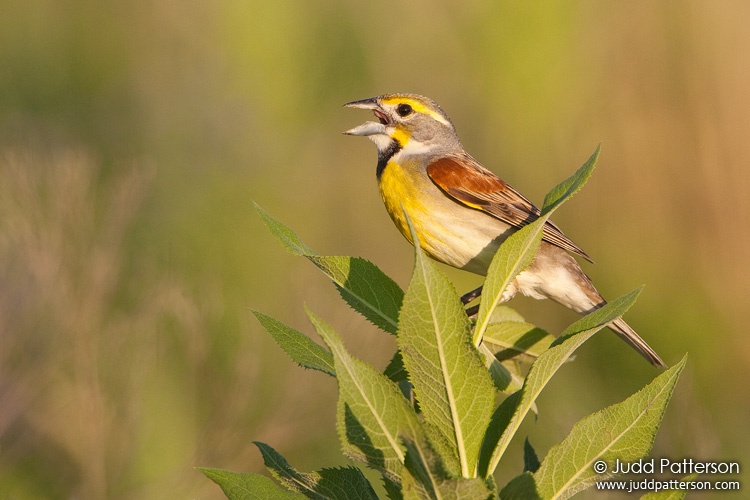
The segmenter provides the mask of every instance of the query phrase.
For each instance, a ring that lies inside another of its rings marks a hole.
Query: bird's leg
[[[479,305],[475,305],[466,309],[466,313],[470,320],[474,320],[476,317],[478,313],[479,309]]]
[[[465,305],[474,300],[480,296],[483,288],[483,286],[479,286],[479,287],[465,294],[460,298],[461,302]]]
[[[483,286],[481,286],[463,295],[460,299],[463,305],[465,305],[474,300],[480,296],[483,288]],[[466,313],[469,319],[473,320],[478,315],[479,305],[475,305],[466,309]]]

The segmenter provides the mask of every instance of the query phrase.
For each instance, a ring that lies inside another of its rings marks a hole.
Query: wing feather
[[[484,212],[516,228],[520,228],[539,218],[540,210],[511,186],[499,178],[466,153],[459,156],[443,157],[430,164],[427,169],[428,175],[437,186],[455,201],[464,205]],[[591,262],[591,258],[576,244],[571,240],[551,221],[547,221],[543,230],[543,240],[580,256]]]

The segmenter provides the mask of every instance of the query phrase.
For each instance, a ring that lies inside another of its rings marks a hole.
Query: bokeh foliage
[[[671,365],[687,350],[691,355],[654,449],[707,460],[741,458],[750,445],[745,427],[750,401],[718,381],[747,379],[750,343],[743,329],[750,252],[749,141],[750,38],[747,2],[496,2],[473,0],[444,5],[418,2],[239,2],[65,1],[5,2],[0,40],[0,372],[0,490],[18,498],[61,497],[98,498],[216,498],[219,493],[192,467],[207,464],[235,470],[263,470],[251,439],[270,442],[301,469],[308,470],[339,455],[332,409],[336,391],[310,391],[324,375],[293,368],[248,312],[253,307],[307,329],[299,303],[304,301],[342,332],[357,332],[344,341],[358,356],[384,367],[394,339],[370,335],[372,329],[321,289],[321,277],[303,261],[281,256],[253,210],[252,199],[298,230],[311,246],[327,254],[363,255],[405,285],[412,268],[411,249],[391,226],[374,187],[374,148],[339,135],[366,116],[339,106],[348,101],[392,91],[420,92],[437,100],[452,118],[468,151],[540,205],[542,194],[588,154],[592,144],[604,143],[597,176],[554,220],[598,262],[584,269],[610,298],[643,283],[648,285],[628,320]],[[652,378],[638,356],[623,349],[614,336],[600,335],[553,382],[539,402],[547,434],[534,433],[534,447],[547,450],[581,417],[627,396]],[[519,299],[513,302],[533,322],[557,332],[573,318],[558,306]],[[448,269],[459,290],[469,290],[480,279]],[[544,406],[566,409],[552,416]]]

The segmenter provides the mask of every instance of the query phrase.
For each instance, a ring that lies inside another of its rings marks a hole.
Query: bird
[[[413,243],[406,215],[411,221],[420,246],[431,258],[450,266],[484,276],[500,244],[511,234],[540,217],[540,210],[517,190],[497,176],[466,152],[449,117],[435,101],[417,94],[395,93],[349,102],[344,107],[370,110],[376,119],[347,130],[344,134],[369,138],[377,147],[376,176],[381,196],[390,217],[405,238]],[[550,299],[580,314],[586,314],[607,304],[573,255],[592,262],[587,253],[563,233],[557,225],[548,220],[544,225],[541,245],[530,265],[516,277],[504,292],[501,301],[509,300],[518,293],[537,299]],[[621,317],[608,326],[655,367],[667,367],[661,358]]]

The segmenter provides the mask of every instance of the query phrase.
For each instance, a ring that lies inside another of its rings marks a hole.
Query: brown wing
[[[486,213],[517,228],[523,227],[539,218],[540,210],[511,186],[484,167],[467,154],[438,159],[428,166],[427,172],[432,181],[448,195],[459,203]],[[543,230],[543,240],[576,254],[591,262],[591,258],[577,245],[571,240],[551,221],[547,221]]]

